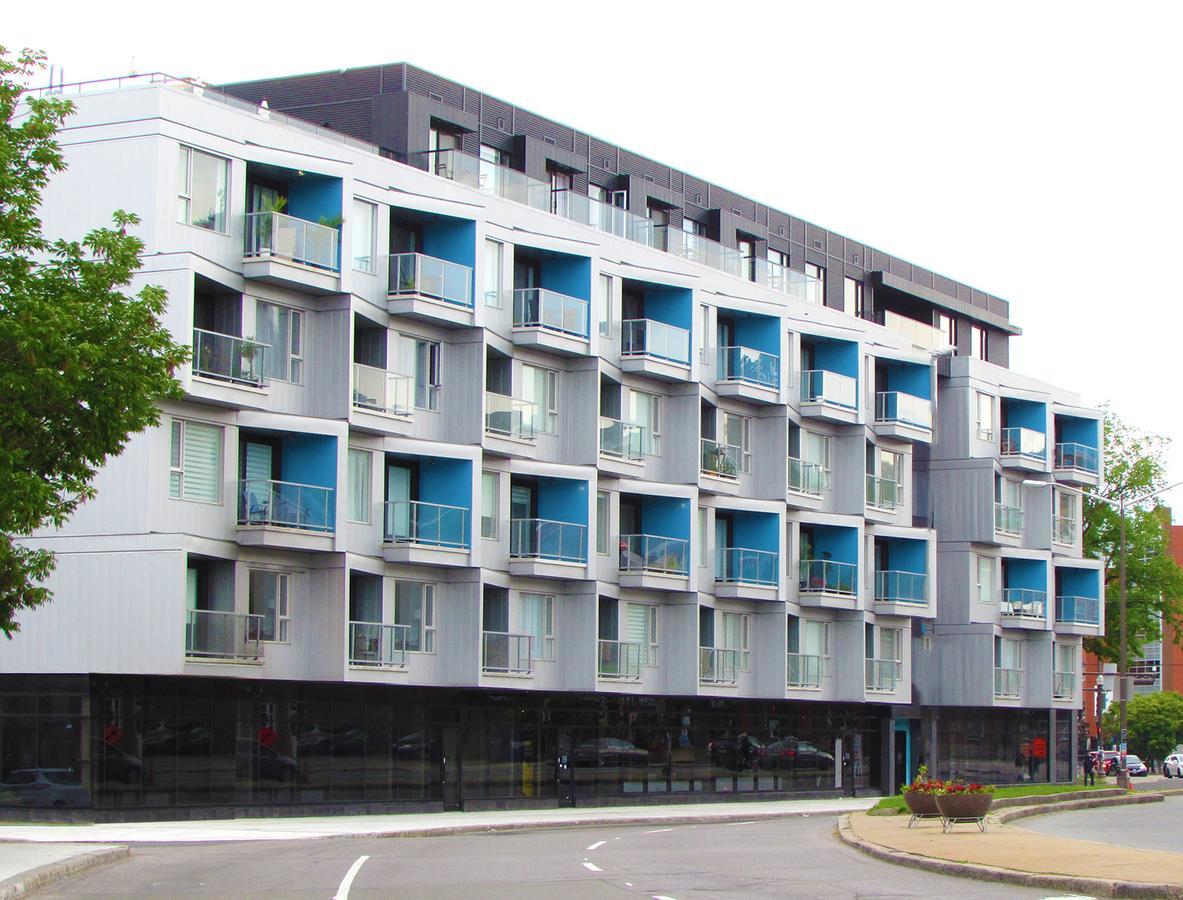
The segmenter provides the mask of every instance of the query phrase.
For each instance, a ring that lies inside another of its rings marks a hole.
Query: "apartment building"
[[[896,786],[925,761],[936,773],[998,782],[1069,779],[1080,703],[1080,639],[1103,628],[1100,566],[1080,556],[1080,492],[1100,479],[1100,416],[1072,395],[1007,368],[1012,325],[1007,302],[426,72],[402,64],[223,87],[151,76],[70,88],[78,108],[60,137],[71,168],[50,185],[43,216],[49,234],[77,237],[120,206],[142,215],[146,254],[138,280],[168,289],[167,326],[195,352],[179,376],[187,394],[99,474],[98,495],[64,527],[29,539],[58,553],[54,603],[21,617],[22,630],[0,656],[0,804],[84,806],[111,818],[228,808],[443,809],[821,794]]]

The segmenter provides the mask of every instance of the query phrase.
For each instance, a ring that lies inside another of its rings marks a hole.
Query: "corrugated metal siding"
[[[406,82],[407,90],[423,95],[441,98],[443,102],[458,109],[464,109],[464,100],[465,88],[457,83],[449,81],[433,74],[411,66],[406,66]]]
[[[573,130],[563,126],[529,112],[515,108],[514,125],[516,132],[542,140],[552,142],[561,149],[573,150]]]

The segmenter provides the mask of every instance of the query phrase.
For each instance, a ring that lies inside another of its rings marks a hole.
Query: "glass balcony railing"
[[[637,461],[643,459],[646,454],[646,431],[645,427],[605,417],[600,417],[599,424],[600,444],[600,453],[606,456]]]
[[[715,581],[721,583],[747,585],[763,587],[777,587],[779,583],[779,554],[775,552],[735,547],[717,548]]]
[[[349,664],[357,666],[371,666],[389,668],[405,668],[407,663],[408,644],[410,632],[410,626],[352,621],[349,624]]]
[[[335,492],[332,488],[274,480],[244,479],[239,481],[238,525],[263,525],[326,533],[333,532]]]
[[[912,603],[924,605],[927,601],[927,574],[893,570],[880,570],[875,572],[875,601]]]
[[[868,691],[877,692],[892,692],[896,690],[898,684],[902,677],[902,662],[898,660],[886,659],[866,658],[865,663],[865,686]]]
[[[598,640],[598,654],[597,673],[599,677],[609,679],[636,680],[640,678],[643,653],[643,646],[638,643],[604,640]]]
[[[1023,511],[1021,507],[1009,506],[996,501],[995,505],[995,530],[1002,533],[1017,536],[1021,535],[1023,523]]]
[[[482,670],[487,673],[498,674],[526,675],[533,674],[532,635],[484,631],[482,635]]]
[[[454,549],[467,549],[470,544],[468,522],[469,510],[463,507],[437,504],[419,501],[389,501],[384,504],[384,541],[392,543],[402,543]]]
[[[857,566],[854,564],[823,559],[819,560],[800,560],[799,589],[802,593],[826,593],[853,596],[857,595]]]
[[[776,355],[741,346],[719,347],[719,382],[742,382],[769,389],[778,390],[780,385],[780,358]]]
[[[656,246],[653,220],[636,215],[623,208],[608,204],[569,190],[556,190],[552,196],[552,212],[564,218],[587,225],[598,231],[611,234],[648,246]]]
[[[253,212],[247,214],[247,236],[246,257],[251,258],[275,257],[299,264],[334,272],[339,272],[339,233],[337,229],[277,212]]]
[[[263,616],[226,611],[189,609],[187,613],[185,636],[186,656],[193,658],[256,661],[263,659]]]
[[[1096,626],[1100,624],[1100,602],[1098,598],[1077,596],[1057,596],[1055,600],[1055,618],[1057,623],[1070,623]]]
[[[737,249],[725,246],[704,236],[692,234],[677,227],[665,225],[654,227],[654,246],[672,255],[722,271],[733,276],[750,280],[750,267],[745,259]]]
[[[353,405],[360,408],[398,416],[412,415],[414,406],[414,380],[412,376],[397,373],[355,362],[353,369]]]
[[[1001,436],[1000,453],[1002,457],[1024,457],[1043,461],[1046,457],[1046,437],[1044,433],[1021,427],[1011,427],[1001,429]]]
[[[1004,588],[1002,592],[1001,611],[1002,616],[1041,619],[1045,619],[1047,614],[1047,601],[1045,592],[1031,589]]]
[[[866,482],[866,505],[871,508],[886,511],[894,511],[902,504],[902,489],[897,481],[868,474],[865,478]]]
[[[857,380],[852,377],[825,370],[806,370],[801,372],[801,403],[822,403],[853,410],[857,408]]]
[[[801,301],[817,305],[824,304],[824,283],[819,279],[799,271],[788,268],[769,260],[752,259],[753,280],[770,288],[792,296]]]
[[[820,688],[823,672],[823,658],[819,655],[814,655],[788,652],[787,657],[787,686],[798,688]]]
[[[540,288],[514,290],[513,313],[513,324],[515,328],[536,328],[582,339],[588,339],[588,301]]]
[[[535,403],[492,392],[485,392],[485,430],[490,433],[527,441],[534,441],[536,434],[536,422],[537,408]]]
[[[732,649],[721,649],[700,647],[700,682],[707,684],[736,684],[739,667],[739,651]]]
[[[887,328],[910,338],[914,346],[933,352],[939,352],[950,349],[952,345],[945,333],[929,324],[924,323],[899,314],[889,310],[884,310],[881,323]]]
[[[879,392],[876,396],[876,423],[897,423],[931,431],[933,422],[932,404],[930,400],[900,392]]]
[[[1056,470],[1078,471],[1094,475],[1099,474],[1099,454],[1097,449],[1082,444],[1069,442],[1056,444],[1054,450],[1054,465]]]
[[[742,447],[721,443],[704,437],[701,441],[701,471],[706,474],[727,478],[737,478],[742,471]]]
[[[586,526],[579,524],[532,518],[528,519],[511,519],[510,524],[510,557],[520,559],[526,558],[557,562],[586,563],[587,558]]]
[[[1052,515],[1052,542],[1064,545],[1071,545],[1075,543],[1077,534],[1077,522],[1075,518],[1064,516]]]
[[[787,485],[790,492],[816,497],[820,497],[824,490],[828,488],[829,476],[828,470],[818,463],[809,462],[789,456],[787,462]]]
[[[1004,698],[1020,698],[1022,691],[1022,669],[995,667],[994,672],[994,696]]]
[[[1077,679],[1076,673],[1071,672],[1057,672],[1053,671],[1053,696],[1055,699],[1068,700],[1074,699]]]
[[[621,572],[641,572],[661,575],[686,576],[689,571],[689,540],[680,539],[644,534],[621,535],[619,568]]]
[[[235,336],[227,335],[195,328],[193,332],[193,346],[192,369],[194,374],[257,387],[266,381],[266,355],[271,349],[268,345]]]
[[[417,253],[403,253],[389,256],[388,296],[419,295],[469,309],[473,309],[472,282],[472,271],[469,267]]]
[[[644,356],[666,361],[681,365],[689,365],[689,331],[679,327],[648,319],[631,319],[622,321],[622,338],[621,353],[623,357],[635,357]]]

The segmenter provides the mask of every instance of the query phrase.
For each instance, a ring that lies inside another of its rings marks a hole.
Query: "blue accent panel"
[[[1096,420],[1081,418],[1071,416],[1057,415],[1056,420],[1056,443],[1075,443],[1095,449],[1100,447],[1100,422]]]
[[[927,544],[924,540],[906,539],[890,539],[880,539],[887,547],[887,564],[885,568],[889,570],[927,574]]]
[[[1032,590],[1046,592],[1048,588],[1047,581],[1046,562],[1042,560],[1014,559],[1006,559],[1006,571],[1007,573],[1004,588]]]
[[[1038,402],[1002,398],[1002,418],[1004,427],[1021,427],[1044,434],[1046,433],[1046,405]]]
[[[1059,583],[1057,594],[1063,596],[1075,596],[1099,599],[1100,595],[1099,570],[1061,567],[1057,569]]]
[[[423,227],[423,252],[427,255],[476,269],[476,226],[474,221],[457,219],[443,219],[427,223]]]
[[[336,178],[314,175],[306,175],[302,177],[295,177],[288,181],[288,201],[284,212],[295,217],[316,223],[322,218],[333,219],[342,215],[342,182]]]
[[[813,545],[813,558],[818,561],[827,558],[824,554],[829,553],[829,558],[837,562],[858,565],[858,529],[840,526],[813,525],[814,540]]]
[[[572,297],[590,301],[591,297],[591,262],[589,258],[561,254],[542,259],[540,274],[540,286]]]
[[[538,483],[538,518],[583,525],[588,525],[588,483],[583,480],[555,478],[539,478]]]
[[[735,344],[774,355],[780,356],[779,320],[771,317],[755,315],[737,316],[734,322]]]
[[[439,457],[419,457],[419,500],[426,502],[450,506],[456,506],[471,510],[472,506],[472,465],[471,460]]]
[[[335,436],[305,434],[286,437],[281,444],[281,459],[282,473],[277,477],[283,481],[336,489],[337,459],[337,443]],[[335,526],[335,503],[330,502],[324,512],[330,529]]]
[[[855,342],[842,341],[818,340],[813,342],[814,358],[814,367],[853,378],[859,378],[858,351],[858,346]]]
[[[773,552],[779,552],[779,537],[778,516],[770,513],[734,513],[732,518],[733,526],[733,546],[743,548]]]
[[[693,326],[693,299],[691,290],[680,288],[657,288],[651,287],[644,292],[645,317],[691,331]]]
[[[916,364],[904,363],[896,363],[888,366],[886,370],[887,382],[886,390],[900,392],[925,399],[931,400],[931,367]]]
[[[641,506],[641,521],[640,525],[642,533],[663,537],[689,540],[691,520],[690,511],[690,500],[683,498],[659,497],[650,497],[644,499]]]

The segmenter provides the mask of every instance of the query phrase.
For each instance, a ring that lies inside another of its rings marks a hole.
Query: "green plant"
[[[929,779],[928,774],[928,767],[922,763],[918,768],[916,776],[911,783],[902,785],[900,791],[901,793],[914,793],[937,794],[942,792],[945,782],[939,779]]]
[[[941,788],[934,792],[943,795],[971,795],[994,794],[997,790],[995,786],[972,782],[968,783],[960,780],[943,782]]]
[[[338,214],[333,216],[327,216],[323,215],[319,217],[318,224],[325,227],[337,229],[341,227],[343,220],[342,216]]]

